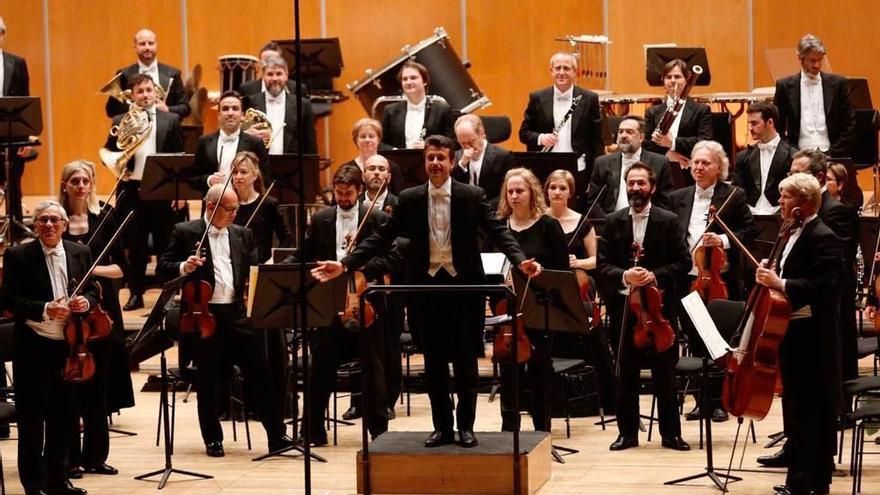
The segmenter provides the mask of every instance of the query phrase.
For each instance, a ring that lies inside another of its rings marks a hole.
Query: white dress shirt
[[[629,207],[629,203],[627,194],[626,175],[627,172],[632,165],[640,161],[641,153],[641,146],[631,155],[627,155],[621,152],[621,166],[618,193],[614,211]]]
[[[440,268],[445,268],[450,275],[457,276],[453,261],[451,241],[451,197],[452,181],[450,177],[441,187],[435,187],[429,182],[427,186],[429,195],[428,210],[428,219],[430,231],[429,254],[429,268],[428,272],[433,278]]]
[[[5,60],[4,55],[2,50],[0,50],[0,97],[5,96],[3,87],[4,85],[3,83],[5,75],[5,70],[4,66],[5,64]]]
[[[61,241],[53,248],[49,248],[40,241],[51,284],[54,300],[66,299],[68,281],[66,252]],[[26,320],[26,324],[40,336],[54,340],[64,340],[64,332],[65,320],[56,320],[50,319],[46,311],[48,303],[44,304],[42,321]]]
[[[422,140],[422,129],[423,131],[426,115],[426,105],[427,97],[417,104],[412,104],[408,99],[406,103],[405,125],[404,130],[406,148],[413,148],[415,143]]]
[[[715,184],[704,189],[695,184],[694,199],[688,226],[687,239],[689,251],[692,253],[697,244],[700,243],[702,236],[705,232],[708,218],[708,212],[714,192]],[[725,250],[729,248],[729,240],[726,234],[720,234],[722,242],[722,246]],[[694,265],[689,274],[696,275],[698,271]]]
[[[385,201],[388,195],[388,189],[387,187],[383,190],[382,194],[377,197],[375,201],[377,203],[376,208],[382,209],[381,208]],[[370,199],[368,191],[364,193],[363,203],[368,209],[374,202],[374,200]]]
[[[679,131],[681,121],[685,106],[688,100],[685,98],[682,103],[681,110],[676,116],[671,126],[668,134],[672,142],[670,150],[675,150],[677,135]],[[667,108],[673,108],[674,102],[674,98],[667,97],[667,101],[666,102]]]
[[[149,135],[141,146],[136,149],[134,157],[135,162],[133,171],[130,177],[131,180],[141,180],[143,176],[146,161],[147,157],[157,153],[157,128],[156,109],[155,106],[147,110],[149,113],[152,124]]]
[[[158,61],[154,60],[150,66],[145,65],[139,60],[137,63],[139,73],[148,74],[153,80],[156,86],[160,86],[160,79],[158,65]],[[163,89],[167,90],[170,88],[165,88]]]
[[[234,278],[231,260],[231,252],[229,240],[229,233],[227,228],[219,229],[211,225],[208,229],[208,238],[211,252],[215,283],[212,296],[208,303],[215,304],[228,304],[234,302],[235,297]]]
[[[553,94],[554,94],[553,117],[555,123],[554,127],[561,121],[572,106],[573,94],[574,85],[564,92],[560,92],[554,85]],[[572,137],[571,118],[569,118],[557,133],[557,143],[550,152],[573,152],[571,141]]]
[[[652,206],[650,200],[641,212],[635,212],[631,206],[629,210],[629,214],[631,218],[633,233],[633,241],[641,247],[644,245],[644,239],[649,219],[650,210]],[[625,289],[619,291],[621,294],[628,295],[630,287],[625,279],[625,275],[626,269],[620,278]]]
[[[285,122],[286,106],[286,91],[282,90],[277,97],[271,95],[271,93],[266,92],[266,113],[272,127],[273,133],[268,151],[269,155],[279,155],[284,153],[284,142],[281,129],[283,128]]]
[[[482,139],[482,151],[479,156],[473,157],[471,159],[467,165],[463,165],[461,161],[458,162],[458,167],[463,171],[468,174],[468,182],[470,185],[479,186],[479,181],[482,164],[488,144],[486,139]]]
[[[774,214],[779,210],[779,205],[774,205],[766,198],[765,193],[769,173],[773,158],[781,138],[778,133],[775,137],[766,143],[757,143],[760,159],[760,169],[761,179],[760,194],[755,206],[751,208],[751,213],[756,214],[769,215]]]
[[[800,103],[801,107],[800,130],[798,149],[818,149],[825,152],[831,147],[826,124],[823,90],[821,74],[814,78],[802,71],[800,81],[801,99]]]
[[[220,128],[218,136],[217,156],[218,164],[218,168],[217,172],[227,175],[231,172],[232,163],[237,152],[241,131],[239,128],[233,134],[226,134],[224,130]]]
[[[354,236],[357,230],[359,221],[359,209],[356,204],[348,210],[337,207],[336,214],[336,261],[340,260],[347,255],[346,247],[349,241],[349,238]]]

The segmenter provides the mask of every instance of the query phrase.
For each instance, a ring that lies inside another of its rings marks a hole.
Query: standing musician
[[[266,187],[259,165],[259,158],[255,153],[248,151],[241,151],[236,154],[232,162],[232,179],[231,186],[238,197],[239,207],[234,220],[235,224],[249,227],[256,239],[258,250],[258,261],[263,264],[271,258],[273,247],[288,248],[292,246],[293,236],[284,219],[279,208],[278,200],[270,195],[266,196]]]
[[[381,123],[375,119],[367,118],[362,118],[354,123],[352,130],[352,139],[358,150],[358,155],[353,159],[343,163],[342,165],[355,164],[366,174],[365,164],[367,159],[377,154],[381,146],[387,146],[382,143],[383,135],[383,128]],[[391,179],[388,190],[395,195],[405,188],[405,184],[404,178],[397,164],[389,161]]]
[[[777,127],[779,131],[792,146],[798,149],[819,149],[832,158],[851,157],[854,141],[855,113],[851,103],[848,83],[845,77],[821,71],[822,63],[826,53],[826,47],[820,39],[808,33],[800,39],[797,46],[797,53],[802,69],[799,73],[777,81],[774,101],[779,110],[780,118]]]
[[[788,174],[795,149],[778,134],[776,125],[779,121],[779,112],[774,104],[767,102],[756,102],[749,105],[747,112],[748,129],[751,138],[757,142],[736,154],[733,183],[745,190],[748,203],[752,214],[769,215],[777,213],[779,208],[778,204],[779,192],[778,185]]]
[[[249,96],[246,100],[246,108],[253,108],[266,114],[272,126],[272,136],[268,129],[258,129],[254,126],[245,132],[269,142],[268,151],[269,155],[290,154],[297,153],[301,146],[305,154],[318,154],[311,102],[305,97],[300,99],[302,107],[302,121],[298,123],[297,97],[295,93],[288,93],[288,67],[286,61],[279,56],[269,56],[262,64],[263,75],[262,79],[266,87],[265,92]],[[305,143],[299,143],[299,124],[304,128]]]
[[[667,134],[659,134],[657,128],[667,108],[671,108],[692,73],[684,60],[674,59],[665,65],[662,73],[666,95],[665,101],[648,109],[645,116],[647,134],[644,146],[647,150],[666,155],[671,162],[679,164],[682,169],[688,168],[693,147],[698,141],[711,140],[713,136],[710,107],[689,98],[685,99],[682,109],[675,119]],[[686,180],[690,182],[690,177],[686,174]]]
[[[67,213],[61,205],[51,199],[39,202],[34,211],[35,225],[38,241],[10,247],[4,257],[3,290],[8,309],[14,314],[15,353],[13,363],[18,438],[18,468],[20,481],[27,495],[61,494],[66,495],[84,495],[87,491],[71,485],[66,472],[68,441],[76,425],[75,414],[70,405],[73,392],[71,384],[63,380],[63,372],[69,351],[64,339],[65,324],[72,313],[85,314],[98,304],[97,288],[90,283],[82,294],[68,300],[68,288],[73,280],[80,281],[92,264],[89,249],[77,243],[61,239],[68,223]]]
[[[457,140],[462,148],[455,153],[455,166],[452,173],[453,178],[461,182],[480,187],[485,191],[487,199],[494,205],[498,203],[501,192],[501,185],[508,170],[513,169],[513,158],[508,150],[487,141],[484,127],[481,117],[471,114],[465,114],[457,119],[454,127]]]
[[[641,163],[631,165],[626,175],[630,208],[620,210],[608,215],[603,237],[600,239],[597,264],[605,299],[612,316],[612,329],[625,332],[618,349],[619,373],[617,412],[619,436],[610,446],[610,450],[616,451],[638,446],[639,410],[639,376],[641,367],[650,366],[658,401],[659,423],[663,447],[678,450],[689,450],[690,446],[681,438],[680,423],[675,387],[674,367],[678,359],[678,347],[674,345],[664,352],[649,354],[636,348],[632,332],[635,316],[629,313],[628,296],[623,293],[654,283],[664,292],[663,312],[669,319],[675,306],[675,285],[687,271],[691,263],[684,234],[674,214],[651,204],[651,196],[655,192],[657,182],[652,168]],[[635,242],[644,250],[644,255],[637,266],[633,267],[631,254]],[[623,327],[624,318],[628,325]]]
[[[158,45],[156,34],[148,29],[141,29],[134,35],[134,46],[138,60],[135,64],[130,65],[117,71],[117,75],[121,73],[120,84],[122,88],[131,87],[130,78],[137,74],[147,74],[157,86],[161,85],[165,91],[166,97],[164,101],[160,100],[156,102],[157,108],[164,112],[170,112],[178,115],[181,120],[192,112],[186,99],[180,70],[168,65],[160,63],[156,59]],[[106,116],[112,118],[129,111],[128,105],[111,96],[107,101],[105,107]]]
[[[100,287],[100,303],[112,321],[112,334],[107,338],[93,341],[88,345],[95,357],[96,371],[93,380],[74,385],[76,418],[82,417],[82,444],[78,427],[73,433],[69,448],[68,475],[72,478],[81,478],[84,473],[111,475],[119,474],[117,469],[106,463],[109,452],[109,435],[108,416],[114,410],[135,405],[125,344],[125,330],[117,291],[112,280],[121,280],[128,268],[121,242],[116,242],[96,268],[94,274]],[[75,160],[62,168],[59,202],[69,213],[68,227],[62,238],[88,246],[94,255],[99,255],[117,229],[112,210],[101,210],[95,190],[94,164],[84,160]]]
[[[367,424],[373,439],[387,430],[387,401],[385,389],[382,347],[383,335],[382,323],[374,322],[375,327],[356,333],[347,328],[350,324],[337,318],[329,328],[321,329],[313,340],[313,385],[310,390],[310,441],[317,446],[326,445],[328,441],[323,419],[336,381],[336,371],[338,366],[359,356],[357,338],[359,333],[368,337],[370,381],[370,403],[372,410],[367,412]],[[349,253],[347,248],[362,222],[364,226],[354,243],[361,243],[376,231],[378,226],[388,221],[388,215],[375,209],[366,217],[367,207],[359,204],[358,199],[363,189],[363,177],[359,168],[350,164],[338,169],[332,181],[336,206],[322,210],[313,215],[306,234],[306,239],[302,249],[284,261],[291,263],[307,262],[320,259],[343,259]],[[362,270],[367,281],[379,280],[401,261],[396,250],[392,247],[366,264]]]
[[[159,250],[167,246],[168,236],[174,221],[174,214],[171,202],[159,201],[141,201],[139,192],[147,156],[157,153],[183,152],[183,141],[179,117],[175,114],[161,110],[157,105],[155,84],[148,74],[133,74],[128,80],[135,104],[149,112],[153,123],[150,134],[128,162],[126,168],[130,173],[129,178],[121,183],[117,192],[119,219],[131,211],[136,212],[131,225],[125,232],[124,243],[128,253],[131,270],[127,278],[131,296],[122,310],[129,311],[144,308],[143,295],[145,288],[145,276],[148,254],[148,236],[152,234],[154,249]],[[109,134],[104,147],[112,151],[119,151],[116,135]],[[114,125],[118,125],[124,115],[117,115],[113,120]]]
[[[795,231],[786,244],[779,261],[779,272],[769,268],[757,268],[756,276],[757,283],[784,293],[791,304],[793,313],[779,351],[779,359],[783,390],[783,417],[790,461],[785,484],[773,487],[779,494],[828,494],[836,449],[835,427],[837,415],[842,412],[842,387],[840,366],[838,312],[837,304],[828,304],[827,295],[837,289],[844,257],[842,244],[834,233],[817,215],[821,198],[819,181],[807,174],[795,173],[780,183],[780,205],[784,220],[803,219],[804,225]]]
[[[321,261],[312,274],[323,283],[361,266],[391,245],[398,236],[410,238],[407,255],[407,279],[412,284],[480,284],[486,281],[477,244],[479,229],[524,273],[533,276],[540,272],[540,264],[527,258],[502,222],[496,218],[481,189],[451,180],[454,143],[446,136],[429,136],[425,141],[425,167],[429,183],[404,190],[389,222],[381,226],[374,235],[366,239],[349,255],[339,261]],[[458,399],[457,412],[460,446],[473,447],[478,444],[473,429],[476,407],[478,373],[477,358],[482,349],[482,331],[485,314],[485,296],[477,294],[434,293],[430,294],[410,294],[408,310],[411,324],[422,328],[425,369],[434,430],[425,443],[426,447],[435,447],[454,442],[452,405],[449,393],[449,361],[453,364]]]
[[[549,147],[551,152],[573,152],[578,154],[579,186],[585,184],[592,174],[594,159],[604,154],[604,146],[601,133],[602,118],[597,94],[574,84],[577,67],[577,58],[569,52],[557,52],[550,57],[550,74],[553,80],[553,86],[530,93],[529,100],[519,132],[519,141],[526,145],[529,151],[539,151]],[[566,114],[571,110],[575,99],[580,95],[581,99],[565,123],[559,126]]]
[[[267,89],[264,81],[261,77],[250,81],[245,81],[239,86],[238,91],[244,98],[249,98],[257,95],[261,93],[266,93]],[[273,41],[269,41],[261,48],[258,57],[262,67],[269,57],[282,57],[280,45]],[[288,94],[295,94],[295,81],[288,79],[286,86]],[[303,84],[302,96],[306,96],[308,92],[305,88],[305,84]]]
[[[727,263],[721,270],[721,282],[726,285],[729,299],[743,300],[741,261],[738,250],[732,248],[732,242],[719,226],[714,225],[706,232],[710,206],[721,210],[719,216],[745,245],[750,244],[757,234],[757,227],[751,215],[742,190],[725,182],[729,171],[729,161],[723,147],[715,141],[700,141],[693,147],[690,171],[695,184],[675,191],[670,196],[671,211],[677,214],[680,231],[686,232],[686,240],[692,260],[691,268],[679,286],[679,296],[684,298],[691,290],[691,285],[699,274],[695,256],[697,247],[715,248],[720,247],[726,255]],[[711,419],[716,422],[727,421],[728,415],[720,403],[723,382],[722,377],[709,373],[708,404],[712,406]],[[691,354],[701,357],[708,357],[708,350],[688,317],[682,317],[680,322],[688,337]],[[698,420],[702,418],[698,400],[694,409],[685,415],[687,420]],[[682,307],[680,314],[685,315]]]
[[[193,186],[206,191],[211,186],[224,183],[232,167],[232,163],[237,154],[244,151],[251,152],[257,156],[259,169],[263,177],[269,177],[268,160],[268,154],[263,141],[259,138],[250,134],[241,132],[241,123],[243,119],[242,102],[241,95],[233,91],[226,91],[221,95],[218,105],[218,117],[220,128],[216,132],[199,137],[194,160],[195,175],[193,179]]]
[[[544,268],[555,270],[567,270],[569,266],[566,238],[560,223],[546,213],[547,209],[540,182],[530,170],[523,168],[513,168],[506,173],[502,187],[504,193],[500,199],[497,212],[498,218],[505,221],[512,235],[527,256],[537,261]],[[529,412],[532,418],[535,431],[550,431],[551,421],[549,413],[550,389],[546,386],[552,382],[552,336],[542,328],[526,328],[525,330],[532,347],[527,369],[527,380],[523,382],[530,392]],[[500,366],[501,374],[501,403],[502,431],[513,431],[519,428],[520,420],[519,411],[514,409],[512,371],[510,363],[504,363]],[[525,371],[525,365],[517,365],[512,369],[521,374]],[[524,294],[518,294],[515,300],[518,309]]]
[[[225,189],[222,183],[211,187],[205,197],[206,210],[203,218],[175,225],[168,246],[161,256],[156,273],[166,281],[191,273],[191,279],[207,281],[213,290],[208,306],[216,323],[216,331],[212,336],[198,340],[196,352],[199,424],[208,456],[221,457],[225,455],[222,443],[223,434],[219,419],[219,398],[221,393],[224,364],[233,361],[240,363],[249,390],[253,392],[254,408],[266,432],[269,451],[279,450],[292,444],[291,440],[286,436],[281,411],[271,397],[273,377],[269,373],[262,350],[263,338],[252,327],[245,313],[243,298],[245,283],[248,279],[250,266],[258,262],[257,244],[251,231],[233,223],[238,207],[238,197],[232,188]],[[192,254],[193,247],[202,239],[206,228],[208,232],[203,253]],[[207,227],[207,219],[212,219],[211,226]]]
[[[592,204],[602,187],[606,185],[606,191],[594,211],[594,216],[604,216],[629,206],[625,177],[626,172],[632,164],[640,162],[652,167],[657,178],[657,190],[651,203],[667,209],[668,198],[673,189],[669,168],[669,161],[665,156],[647,150],[642,147],[645,131],[645,119],[636,115],[627,115],[621,119],[617,136],[618,152],[597,158],[590,180],[588,204]]]
[[[431,99],[427,95],[427,90],[430,84],[430,76],[426,67],[416,61],[407,61],[402,65],[397,77],[403,91],[404,101],[392,103],[384,107],[381,121],[385,134],[383,143],[394,148],[402,149],[423,148],[425,136],[438,135],[454,138],[453,122],[454,122],[453,112],[447,103]]]

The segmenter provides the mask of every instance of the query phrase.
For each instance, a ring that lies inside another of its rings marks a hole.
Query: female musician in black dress
[[[382,144],[383,136],[383,126],[379,121],[369,118],[362,118],[354,123],[352,130],[352,139],[358,150],[358,156],[351,160],[342,164],[340,167],[349,164],[357,165],[364,173],[367,159],[378,153],[380,149],[389,149],[386,145]],[[390,192],[396,195],[405,188],[405,184],[403,176],[398,165],[389,160],[391,176],[389,187]]]
[[[259,260],[265,262],[270,259],[274,240],[277,239],[277,247],[287,248],[292,245],[293,237],[279,209],[278,200],[270,195],[261,203],[266,190],[259,167],[259,159],[255,153],[248,151],[238,152],[232,162],[232,185],[239,199],[239,206],[234,223],[245,227],[252,216],[249,227],[253,232],[258,244]]]
[[[530,169],[514,168],[507,172],[501,191],[498,209],[498,217],[507,221],[508,227],[526,255],[541,264],[546,270],[569,270],[569,260],[564,233],[559,223],[546,213],[547,209],[540,183]],[[528,379],[520,382],[530,390],[531,401],[529,409],[536,431],[549,431],[550,427],[548,388],[552,373],[551,350],[551,337],[542,329],[526,328],[527,333],[533,348],[528,364]],[[519,422],[519,414],[512,406],[511,376],[508,363],[501,366],[501,410],[503,431],[512,431]],[[522,295],[517,294],[516,302],[518,310]]]
[[[89,348],[95,357],[96,371],[93,380],[78,385],[76,396],[78,403],[75,407],[83,421],[83,432],[81,445],[78,425],[74,426],[75,435],[70,439],[69,460],[70,477],[79,478],[84,473],[116,475],[118,471],[106,463],[109,452],[108,414],[134,405],[132,385],[124,343],[124,327],[117,289],[112,281],[122,279],[127,268],[121,241],[117,241],[94,271],[101,290],[101,305],[112,321],[112,332],[109,338],[89,342]],[[69,226],[64,235],[65,239],[88,245],[96,258],[118,228],[111,208],[101,209],[94,188],[94,164],[85,160],[75,160],[62,168],[59,202],[69,214]],[[98,231],[99,226],[107,214],[111,216]]]

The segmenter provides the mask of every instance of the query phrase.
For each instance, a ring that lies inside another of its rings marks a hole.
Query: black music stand
[[[694,86],[708,86],[711,81],[711,73],[705,48],[701,47],[654,47],[646,49],[646,79],[648,84],[653,87],[660,87],[664,86],[663,75],[664,66],[669,62],[676,59],[680,59],[687,63],[689,68],[695,65],[700,65],[704,71],[697,78]]]
[[[305,291],[307,320],[310,326],[319,327],[330,326],[338,314],[343,308],[341,304],[345,299],[346,286],[343,279],[336,282],[321,284],[311,277],[304,287],[300,286],[298,274],[300,270],[310,270],[318,265],[316,263],[296,264],[285,264],[259,265],[252,302],[249,312],[254,327],[269,329],[296,329],[297,322],[302,321],[302,309],[298,305]],[[305,454],[306,469],[310,469],[310,458],[327,463],[323,457],[311,452],[310,437],[309,396],[310,388],[309,329],[299,329],[302,333],[304,399],[302,432],[304,440],[303,446],[291,445],[253,459],[255,461],[282,455],[292,450]],[[297,392],[293,396],[292,412],[297,410]],[[294,352],[292,375],[296,377],[296,353]],[[296,432],[296,417],[292,427]],[[293,340],[295,346],[296,338],[295,334]]]
[[[392,162],[397,164],[403,177],[404,183],[404,188],[414,187],[426,183],[428,179],[425,168],[424,151],[420,149],[390,149],[386,150],[380,150],[379,154]]]
[[[162,423],[164,435],[165,467],[137,476],[133,479],[144,481],[156,475],[162,474],[157,489],[163,489],[171,474],[175,473],[202,479],[212,479],[214,476],[177,469],[172,466],[172,454],[173,448],[170,430],[170,423],[168,407],[168,377],[167,364],[164,345],[160,345],[161,352],[160,365],[161,380],[160,397],[160,405],[162,412]],[[166,307],[180,288],[186,276],[182,276],[168,282],[163,285],[161,293],[149,315],[145,324],[133,342],[133,348],[137,349],[142,344],[150,345],[153,339],[152,335],[158,333],[166,340],[170,340],[165,333],[164,322],[167,312]]]
[[[8,194],[8,190],[13,183],[12,176],[12,163],[11,154],[18,148],[24,146],[37,146],[42,144],[38,141],[31,141],[28,136],[37,136],[41,134],[43,127],[42,123],[41,102],[39,97],[0,97],[0,148],[3,152],[4,159],[3,164],[6,180],[5,189],[7,193],[5,197],[7,226],[13,223],[25,232],[29,230],[20,220],[13,218],[11,200],[17,198],[17,202],[21,200],[20,190],[15,194]],[[18,183],[11,187],[17,187]]]
[[[587,333],[590,326],[590,318],[580,298],[577,281],[573,273],[567,270],[544,270],[527,284],[526,276],[520,270],[513,270],[513,279],[517,300],[524,298],[522,313],[524,325],[528,328],[543,328],[549,335],[549,346],[552,351],[555,332]],[[551,444],[551,456],[558,462],[564,464],[563,456],[579,453],[576,449]],[[552,397],[545,397],[543,406],[546,420],[546,431],[552,436],[552,418],[551,409]],[[552,370],[544,383],[545,393],[552,395]]]
[[[305,154],[301,165],[296,154],[283,154],[281,155],[270,155],[269,160],[270,173],[271,179],[275,181],[275,185],[270,194],[277,199],[280,204],[298,204],[303,200],[307,203],[314,203],[319,191],[318,178],[319,163],[318,155]],[[305,185],[303,191],[300,190],[300,171],[304,171],[303,177]]]
[[[147,156],[140,188],[140,197],[144,200],[176,201],[183,200],[201,200],[204,194],[202,189],[193,184],[193,179],[196,175],[194,168],[194,155],[178,153],[164,153]]]
[[[340,77],[342,72],[343,64],[339,38],[317,38],[313,39],[300,39],[302,65],[301,69],[303,77],[310,78],[316,76]],[[274,40],[281,49],[281,56],[287,63],[291,73],[296,66],[296,51],[295,40]]]

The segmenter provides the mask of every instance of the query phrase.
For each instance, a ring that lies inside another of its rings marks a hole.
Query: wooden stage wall
[[[763,57],[764,48],[793,48],[801,35],[810,31],[825,40],[834,72],[868,78],[874,94],[880,96],[880,67],[871,60],[880,49],[880,38],[873,33],[873,20],[880,17],[880,2],[865,0],[831,3],[815,0],[733,0],[723,1],[679,0],[673,10],[651,1],[557,0],[557,11],[550,12],[545,1],[473,0],[461,1],[403,0],[371,0],[363,2],[340,0],[302,0],[302,36],[321,37],[322,2],[327,36],[340,38],[345,68],[335,87],[347,93],[345,84],[361,77],[365,68],[379,69],[404,46],[430,36],[434,27],[444,26],[462,57],[462,24],[467,32],[467,55],[475,81],[493,102],[479,114],[508,114],[513,120],[513,135],[505,146],[521,150],[516,134],[529,91],[548,85],[547,59],[552,52],[566,47],[552,38],[569,34],[602,34],[605,16],[608,36],[612,41],[609,58],[611,89],[620,93],[653,92],[645,83],[643,43],[677,42],[680,46],[706,46],[710,60],[714,83],[700,92],[749,91],[748,65],[752,56],[755,87],[773,84]],[[32,93],[43,97],[45,127],[40,158],[28,167],[23,184],[25,194],[43,195],[57,192],[57,177],[64,163],[82,157],[97,161],[97,149],[103,144],[109,125],[97,89],[113,75],[115,69],[134,62],[132,36],[141,26],[153,29],[159,38],[159,60],[188,72],[197,62],[203,66],[202,84],[210,90],[219,90],[218,55],[256,52],[267,39],[293,38],[293,1],[265,0],[158,0],[140,3],[132,10],[113,0],[0,0],[0,12],[7,24],[6,50],[27,57]],[[351,158],[355,152],[350,136],[351,123],[366,114],[354,98],[335,106],[332,116],[318,124],[319,148],[337,164]],[[112,187],[112,176],[101,169],[98,190],[105,193]],[[749,53],[749,17],[753,25],[752,49]]]

